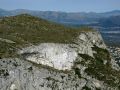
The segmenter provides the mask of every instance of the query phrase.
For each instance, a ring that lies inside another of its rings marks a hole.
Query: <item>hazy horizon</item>
[[[66,11],[61,11],[49,10],[50,11],[46,10],[38,10],[26,9],[22,8],[14,9],[8,9],[0,8],[1,9],[7,11],[22,10],[26,10],[35,11],[44,11],[42,12],[46,11],[50,12],[48,11],[53,12],[57,12],[70,13],[103,13],[115,11],[120,11],[119,9],[118,9],[107,11],[100,12],[90,11],[86,12],[88,11],[78,11],[80,12],[75,11],[77,12],[73,11],[72,12]]]
[[[119,1],[115,0],[90,0],[92,1],[88,0],[68,0],[70,1],[64,0],[59,0],[61,1],[55,0],[42,0],[36,1],[38,0],[34,1],[36,0],[0,0],[0,8],[3,9],[8,10],[23,9],[31,10],[40,11],[53,11],[68,12],[95,12],[99,13],[112,11],[115,10],[120,10],[120,4],[119,6],[120,0]]]

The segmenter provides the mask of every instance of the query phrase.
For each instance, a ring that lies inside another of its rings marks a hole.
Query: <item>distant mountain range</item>
[[[5,16],[13,16],[21,14],[29,14],[33,16],[36,16],[40,18],[46,19],[54,22],[65,24],[65,25],[78,27],[82,25],[92,26],[98,29],[101,33],[106,44],[109,45],[116,45],[116,46],[120,45],[120,32],[119,34],[120,30],[120,10],[116,10],[108,12],[100,13],[91,12],[87,13],[83,12],[71,13],[62,12],[50,11],[36,11],[21,9],[7,11],[7,10],[0,9],[0,16],[1,18]]]
[[[0,15],[1,17],[6,16],[12,16],[22,14],[28,14],[39,17],[52,21],[65,24],[70,25],[90,25],[94,26],[109,27],[113,27],[120,26],[120,10],[116,10],[108,12],[100,13],[91,12],[87,13],[85,12],[69,13],[64,12],[48,11],[36,11],[21,9],[12,10],[8,11],[6,10],[0,9]]]
[[[106,17],[102,18],[101,17],[98,21],[97,19],[97,23],[91,23],[87,25],[92,26],[97,26],[107,28],[116,27],[120,27],[120,15],[116,16],[112,16],[105,18]]]

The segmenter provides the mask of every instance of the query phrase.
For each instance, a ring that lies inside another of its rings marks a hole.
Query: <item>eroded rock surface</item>
[[[19,57],[17,58],[5,58],[0,60],[0,90],[119,90],[120,84],[120,75],[119,71],[114,70],[111,65],[111,59],[102,38],[98,32],[88,32],[84,33],[81,33],[71,44],[51,43],[42,43],[36,46],[31,46],[21,49],[23,50],[18,51]]]
[[[26,48],[19,52],[21,54],[22,54],[25,59],[36,63],[39,64],[47,65],[55,68],[56,69],[63,70],[68,69],[66,70],[70,70],[73,65],[73,63],[76,59],[77,55],[77,52],[73,49],[68,46],[70,45],[65,44],[61,44],[47,43],[43,43],[45,44],[41,44],[38,46],[34,46]]]
[[[107,90],[108,87],[104,85],[102,84],[104,83],[97,80],[94,78],[88,77],[90,76],[84,75],[87,77],[85,78],[79,78],[78,76],[71,72],[64,72],[57,70],[56,70],[49,68],[44,68],[44,66],[35,64],[27,61],[18,59],[17,58],[15,59],[6,59],[0,60],[0,68],[4,69],[3,70],[7,69],[7,74],[0,75],[0,90],[81,90],[85,87],[92,88],[90,89],[95,90],[95,88],[102,88],[103,90]]]
[[[25,59],[36,63],[39,64],[47,65],[56,68],[54,69],[65,70],[71,70],[72,67],[74,62],[76,59],[79,53],[80,54],[85,54],[89,55],[93,57],[93,55],[92,46],[93,48],[95,44],[96,45],[102,48],[106,48],[106,47],[101,37],[98,33],[92,32],[94,33],[90,32],[92,33],[81,33],[78,38],[74,41],[76,43],[74,44],[64,44],[48,43],[43,43],[37,46],[32,46],[25,48],[24,47],[21,51],[17,52],[25,58]]]

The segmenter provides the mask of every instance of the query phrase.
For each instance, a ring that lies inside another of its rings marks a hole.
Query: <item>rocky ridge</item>
[[[91,33],[83,33],[79,35],[78,40],[76,39],[77,42],[74,44],[62,44],[44,43],[37,46],[32,46],[25,48],[22,49],[24,50],[18,51],[21,57],[22,58],[1,59],[0,62],[0,68],[1,66],[0,75],[0,89],[3,90],[51,90],[75,90],[73,89],[80,90],[85,90],[89,89],[94,90],[98,89],[105,90],[110,90],[108,89],[114,90],[118,90],[117,87],[110,87],[107,83],[89,75],[85,72],[85,69],[89,67],[87,66],[86,66],[81,63],[82,64],[78,64],[74,65],[78,58],[81,62],[83,58],[79,55],[87,55],[94,58],[94,52],[91,48],[95,46],[93,45],[97,45],[97,46],[105,49],[106,47],[99,33],[94,32],[94,33],[89,34]],[[54,64],[52,66],[48,60],[52,60],[50,61]],[[90,63],[90,61],[86,62],[84,63]],[[41,58],[41,54],[42,56],[43,54],[42,59]],[[67,66],[63,67],[61,67],[65,65]],[[41,62],[44,61],[44,63]],[[89,40],[88,38],[89,35]],[[93,38],[95,39],[90,39]]]
[[[33,44],[30,46],[25,47],[17,51],[17,55],[16,57],[2,58],[0,60],[0,90],[119,90],[120,88],[120,72],[118,68],[117,69],[113,66],[117,64],[116,63],[112,61],[110,53],[109,53],[105,44],[99,32],[95,31],[91,31],[87,32],[82,32],[78,33],[76,38],[71,38],[73,42],[65,43],[61,42],[63,43],[57,41],[53,39],[50,39],[50,42],[42,42],[37,44]],[[34,36],[31,40],[35,40]],[[54,42],[51,42],[51,40],[54,40]],[[39,40],[40,39],[36,39],[36,41]],[[17,32],[18,36],[20,35]],[[65,40],[69,40],[68,38]],[[7,22],[9,22],[8,19]],[[75,34],[70,34],[73,35]]]
[[[76,44],[66,44],[50,43],[43,43],[37,46],[32,46],[25,48],[24,48],[18,52],[21,55],[27,60],[30,61],[40,64],[46,65],[56,68],[54,69],[65,70],[71,70],[72,66],[73,66],[73,62],[75,61],[78,56],[78,54],[86,54],[92,57],[93,57],[93,52],[91,46],[92,48],[94,44],[95,44],[100,47],[102,48],[106,48],[106,47],[99,34],[95,32],[90,32],[92,33],[81,33],[74,43]]]

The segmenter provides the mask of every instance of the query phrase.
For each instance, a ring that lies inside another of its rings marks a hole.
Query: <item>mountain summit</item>
[[[99,32],[89,27],[73,28],[68,27],[38,18],[25,14],[16,16],[6,17],[1,18],[0,23],[0,89],[3,90],[101,90],[120,90],[120,69],[113,59],[108,51],[106,46]]]

